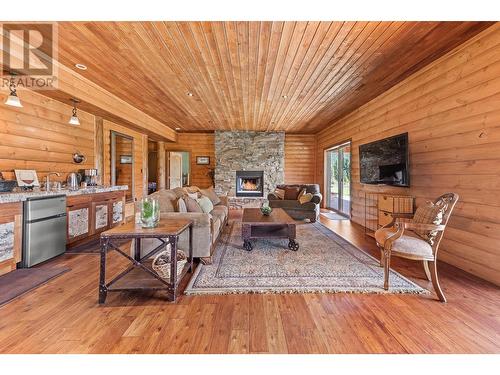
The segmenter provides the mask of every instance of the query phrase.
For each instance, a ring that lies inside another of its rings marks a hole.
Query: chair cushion
[[[297,200],[299,194],[301,190],[301,188],[297,186],[285,186],[285,189],[284,200]]]
[[[149,195],[150,197],[157,198],[160,204],[160,212],[176,212],[175,205],[177,197],[175,193],[171,190],[167,190],[163,189]],[[140,202],[136,202],[136,212],[140,212]]]
[[[298,199],[301,205],[302,204],[303,204],[311,201],[313,197],[313,194],[309,193],[307,193],[300,195]]]
[[[213,217],[213,228],[212,239],[212,243],[216,241],[220,232],[222,224],[222,221],[218,218]]]
[[[221,201],[219,197],[217,195],[213,187],[210,187],[206,189],[200,189],[201,194],[209,198],[214,206],[220,203],[221,203]]]
[[[216,205],[210,213],[214,218],[218,218],[222,221],[220,222],[225,222],[226,219],[228,214],[228,209],[226,206],[220,205]]]
[[[298,187],[300,192],[301,188],[305,188],[307,193],[315,194],[319,194],[320,192],[319,184],[279,184],[275,187],[280,189],[284,189],[287,187]]]
[[[302,204],[297,200],[271,200],[270,199],[269,204],[272,208],[282,208],[286,210],[289,209],[289,210],[310,211],[315,211],[317,206],[315,203],[311,202],[307,202]]]
[[[442,223],[444,213],[447,207],[446,203],[439,202],[435,204],[429,201],[424,204],[418,207],[413,218],[413,223],[424,224],[434,224],[438,225]],[[425,240],[431,245],[432,245],[439,231],[420,231],[416,230],[415,233],[420,237]]]
[[[192,192],[194,193],[186,192],[186,195],[195,200],[198,200],[199,198],[200,197],[198,192]]]
[[[176,187],[176,188],[169,190],[171,191],[175,194],[177,198],[178,198],[182,197],[186,195],[186,193],[185,189],[180,187]]]
[[[403,236],[396,240],[392,245],[392,250],[397,252],[420,257],[428,259],[433,259],[433,255],[432,246],[426,241],[420,238],[415,234],[411,231],[405,231]],[[381,228],[375,232],[375,238],[378,244],[383,246],[387,238],[394,234],[396,230],[392,228]]]
[[[270,199],[269,204],[272,208],[299,208],[301,205],[299,201],[297,200],[271,200]]]
[[[208,197],[204,196],[203,196],[197,200],[198,203],[202,209],[204,213],[209,213],[213,210],[214,206],[212,202]]]
[[[194,212],[203,213],[203,210],[196,200],[188,196],[186,196],[183,198],[188,212]]]
[[[285,191],[284,189],[276,188],[274,192],[274,193],[279,199],[283,200],[285,195]]]
[[[183,198],[178,198],[176,202],[176,212],[183,213],[189,212],[187,210],[187,208],[185,202]]]

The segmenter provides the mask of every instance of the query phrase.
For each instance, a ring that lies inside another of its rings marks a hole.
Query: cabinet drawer
[[[379,210],[389,212],[394,212],[394,197],[386,195],[379,195],[378,200],[378,206]]]
[[[379,214],[378,223],[380,226],[383,226],[390,223],[392,220],[393,219],[391,214],[392,213],[379,210]]]

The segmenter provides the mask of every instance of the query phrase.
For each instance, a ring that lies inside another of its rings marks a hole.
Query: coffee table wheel
[[[297,251],[299,250],[299,245],[294,239],[290,239],[288,245],[288,247],[290,250]]]
[[[247,240],[245,240],[243,246],[246,251],[252,251],[253,248],[251,242]]]

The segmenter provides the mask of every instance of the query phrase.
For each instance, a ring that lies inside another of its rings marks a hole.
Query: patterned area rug
[[[390,271],[390,291],[383,290],[383,269],[379,265],[379,261],[354,246],[318,222],[311,224],[297,224],[297,239],[301,248],[296,252],[287,249],[288,240],[255,240],[253,251],[249,252],[243,249],[241,235],[241,221],[232,221],[224,233],[215,251],[214,262],[210,265],[198,265],[185,291],[188,295],[201,294],[266,293],[338,292],[359,293],[407,293],[420,294],[429,292],[394,271]]]

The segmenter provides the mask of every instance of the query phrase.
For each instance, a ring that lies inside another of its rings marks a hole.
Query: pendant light
[[[14,77],[11,77],[10,83],[9,85],[10,93],[6,100],[5,99],[5,104],[9,106],[21,108],[23,107],[18,96],[17,97],[16,86],[14,81]]]
[[[69,99],[73,102],[73,106],[72,115],[69,121],[69,124],[76,126],[80,125],[80,122],[77,116],[77,111],[76,104],[80,102],[78,99],[73,98]]]

